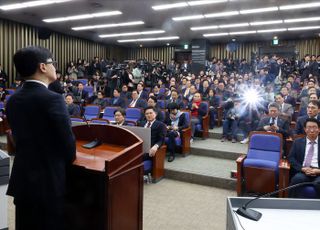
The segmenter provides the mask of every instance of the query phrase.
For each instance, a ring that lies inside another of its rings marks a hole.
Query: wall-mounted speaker
[[[52,31],[51,30],[47,28],[41,27],[42,28],[38,28],[38,38],[42,40],[44,40],[49,39],[52,33]]]

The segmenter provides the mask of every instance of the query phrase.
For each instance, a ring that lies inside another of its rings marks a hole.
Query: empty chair
[[[126,121],[132,121],[137,123],[138,121],[141,117],[141,109],[137,108],[127,108],[126,111]]]
[[[83,118],[79,117],[70,117],[70,119],[72,123],[81,122],[85,122],[85,120]]]
[[[288,186],[289,182],[289,171],[290,167],[288,161],[282,159],[282,135],[278,133],[264,132],[251,132],[248,151],[246,156],[242,156],[237,159],[237,169],[238,173],[237,180],[237,192],[239,196],[245,193],[255,193],[259,194],[271,192]],[[283,197],[285,193],[279,193],[279,197]]]
[[[106,107],[104,110],[104,112],[102,118],[105,119],[110,120],[108,121],[113,122],[115,121],[114,116],[114,112],[117,108],[118,110],[118,107]]]
[[[84,90],[88,92],[88,96],[90,97],[93,96],[94,90],[92,86],[84,86]]]
[[[84,115],[87,120],[89,120],[93,118],[98,118],[100,114],[100,107],[97,105],[88,105],[84,107]]]

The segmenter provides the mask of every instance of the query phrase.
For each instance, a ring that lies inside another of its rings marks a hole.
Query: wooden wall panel
[[[134,48],[128,49],[127,54],[128,59],[132,60],[133,59],[137,60],[138,59],[145,58],[150,62],[154,59],[162,60],[166,63],[169,63],[174,56],[175,54],[175,48],[173,47],[169,47],[165,46],[167,47],[152,47]]]
[[[79,58],[88,60],[92,60],[96,56],[103,58],[109,57],[111,58],[115,57],[117,60],[121,61],[126,58],[126,51],[124,48],[113,46],[109,46],[93,42],[83,39],[56,33],[53,32],[49,39],[43,40],[38,39],[38,33],[36,28],[26,25],[5,20],[0,19],[0,63],[5,71],[9,76],[11,83],[15,77],[16,73],[13,63],[12,58],[14,54],[17,50],[30,45],[39,45],[47,48],[51,50],[55,58],[58,62],[58,68],[63,72],[65,72],[66,66],[69,61],[75,61]]]

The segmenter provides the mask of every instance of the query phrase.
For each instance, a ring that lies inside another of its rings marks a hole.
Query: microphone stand
[[[276,194],[277,193],[288,190],[290,190],[297,187],[308,185],[314,185],[319,184],[316,182],[304,182],[289,186],[285,188],[268,193],[265,194],[252,199],[246,203],[241,207],[236,210],[236,213],[248,219],[254,220],[257,221],[261,218],[262,214],[261,213],[257,211],[252,209],[248,209],[249,204],[261,198]]]
[[[83,145],[81,146],[88,149],[90,149],[94,148],[102,144],[102,142],[97,138],[94,139],[94,140],[90,142]],[[88,128],[91,130],[91,127],[85,115],[83,115],[83,118]]]

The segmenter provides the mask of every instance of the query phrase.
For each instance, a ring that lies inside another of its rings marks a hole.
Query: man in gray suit
[[[275,97],[275,100],[276,102],[279,106],[279,115],[281,115],[288,119],[290,121],[291,121],[293,113],[294,113],[294,109],[293,109],[292,105],[284,102],[284,98],[281,94],[277,94]]]

